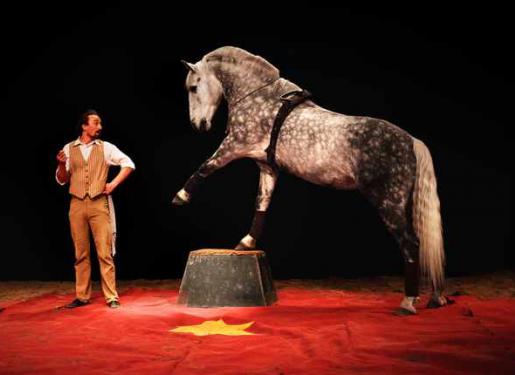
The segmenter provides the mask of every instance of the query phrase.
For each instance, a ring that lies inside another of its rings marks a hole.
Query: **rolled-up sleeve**
[[[124,153],[120,150],[114,145],[108,142],[104,142],[105,146],[104,151],[106,156],[106,160],[109,165],[114,166],[119,166],[122,168],[128,168],[135,169],[135,165],[133,161]]]
[[[70,168],[69,153],[69,144],[68,144],[63,147],[63,149],[66,157],[66,161],[65,165],[66,167],[66,171],[69,175]],[[57,172],[58,172],[58,168],[56,168],[55,177],[57,183],[62,186],[66,184],[67,182],[68,181],[63,182],[59,180]]]

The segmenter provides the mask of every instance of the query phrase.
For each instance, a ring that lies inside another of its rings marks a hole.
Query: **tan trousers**
[[[83,301],[89,300],[91,295],[91,274],[90,251],[90,227],[93,236],[100,265],[101,281],[102,290],[107,303],[118,299],[118,295],[116,291],[115,270],[114,262],[111,252],[112,231],[110,222],[108,201],[106,195],[101,195],[91,200],[88,195],[82,200],[72,196],[70,204],[69,217],[72,237],[75,249],[76,293],[76,297]]]

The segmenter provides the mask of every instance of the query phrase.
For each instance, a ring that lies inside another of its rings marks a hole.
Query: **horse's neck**
[[[279,75],[260,75],[251,70],[247,70],[230,65],[221,64],[213,66],[213,70],[215,75],[222,85],[224,96],[229,105],[230,106],[242,100],[256,91],[273,83],[279,79]]]
[[[245,76],[238,77],[233,77],[230,79],[225,79],[222,83],[225,98],[230,106],[235,104],[243,100],[247,97],[251,95],[255,92],[266,86],[271,84],[274,81],[265,81],[258,77],[254,77],[249,75]]]
[[[261,102],[266,101],[274,101],[279,102],[281,95],[296,90],[300,90],[299,86],[283,78],[278,78],[268,82],[261,81],[254,85],[250,85],[249,87],[237,86],[242,88],[232,88],[228,91],[233,95],[226,96],[225,99],[227,100],[230,110],[238,107],[246,101],[249,100],[254,100],[258,97],[262,99]],[[224,92],[225,94],[225,87]]]
[[[300,90],[299,86],[283,78],[280,78],[275,81],[248,95],[238,102],[234,103],[228,102],[228,115],[227,132],[234,128],[246,129],[250,120],[255,119],[255,114],[261,112],[270,117],[270,121],[263,121],[261,129],[264,133],[269,134],[276,115],[281,103],[280,97],[284,94],[296,90]],[[270,126],[263,125],[268,123]],[[248,116],[254,117],[252,119]]]

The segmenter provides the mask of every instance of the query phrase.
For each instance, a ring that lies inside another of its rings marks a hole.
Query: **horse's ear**
[[[197,72],[197,71],[196,67],[192,64],[183,60],[180,61],[188,68],[188,70],[194,71],[192,72]]]

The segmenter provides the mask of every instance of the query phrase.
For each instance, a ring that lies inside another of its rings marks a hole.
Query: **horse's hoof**
[[[436,299],[431,298],[428,302],[426,307],[429,309],[433,309],[442,307],[443,306],[440,302],[435,300]]]
[[[172,201],[172,205],[181,206],[181,205],[185,205],[187,202],[183,200],[177,196],[175,196]]]
[[[414,305],[418,303],[421,299],[417,296],[418,297],[411,296],[409,297],[405,296],[401,303],[399,307],[394,313],[396,315],[401,316],[410,315],[414,315],[418,312],[417,311]]]
[[[172,204],[175,205],[184,205],[189,203],[191,198],[191,196],[185,189],[181,189],[175,196],[172,201]]]
[[[453,304],[456,302],[455,301],[445,296],[441,296],[436,298],[432,297],[428,302],[427,306],[425,306],[429,309],[433,309],[443,307],[447,305]]]
[[[189,201],[183,199],[178,195],[177,195],[173,198],[172,203],[172,205],[180,206],[185,205],[189,203]]]
[[[401,316],[405,316],[416,315],[416,312],[415,312],[401,307],[394,311],[394,315]]]
[[[248,234],[244,238],[240,240],[239,244],[234,248],[237,250],[255,250],[256,248],[256,240],[252,236]]]
[[[235,250],[243,250],[241,251],[249,250],[253,250],[256,248],[249,246],[248,246],[245,244],[241,242],[235,247]]]

